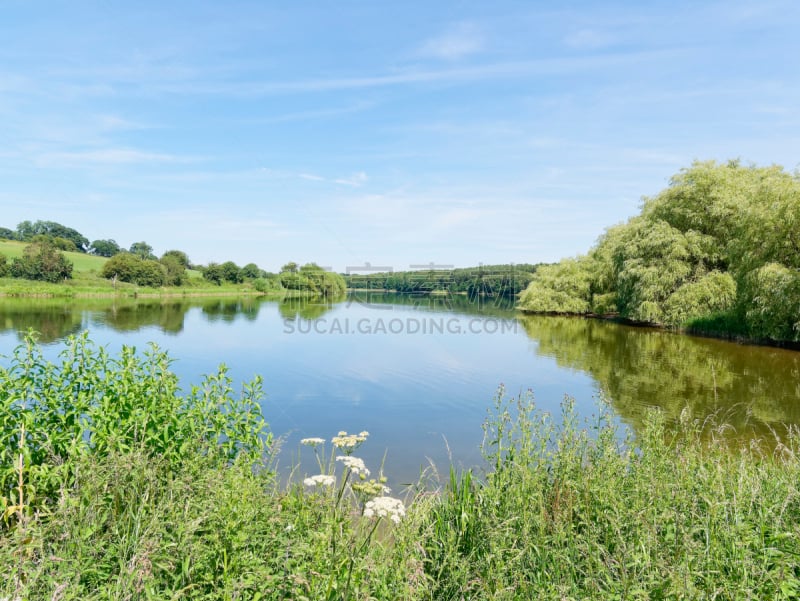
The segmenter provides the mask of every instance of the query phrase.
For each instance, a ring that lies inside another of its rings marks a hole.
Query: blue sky
[[[800,157],[800,1],[659,2],[461,2],[353,2],[40,2],[0,0],[0,226],[14,228],[21,220],[54,220],[79,230],[90,239],[112,238],[124,246],[145,239],[159,254],[174,247],[186,251],[194,262],[233,260],[275,270],[288,261],[315,261],[338,271],[367,262],[399,268],[426,263],[457,265],[550,261],[586,251],[605,228],[636,214],[643,195],[657,194],[677,171],[697,159],[729,159],[799,168]]]

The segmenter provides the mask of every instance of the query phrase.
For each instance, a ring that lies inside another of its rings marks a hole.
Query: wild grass
[[[591,424],[578,418],[569,399],[558,417],[539,412],[529,394],[510,400],[500,391],[484,423],[486,470],[451,471],[447,482],[422,482],[409,490],[386,492],[379,468],[357,462],[358,445],[369,443],[367,434],[325,433],[300,449],[319,458],[318,478],[283,485],[269,467],[277,451],[258,409],[258,382],[235,394],[223,370],[183,396],[177,389],[166,355],[154,348],[142,356],[129,349],[113,358],[80,336],[69,341],[58,364],[45,362],[32,339],[20,347],[0,372],[0,443],[3,523],[0,527],[0,598],[39,599],[454,599],[800,599],[800,469],[796,431],[780,444],[732,446],[720,430],[686,420],[670,428],[655,411],[635,438],[622,436],[605,414]],[[402,499],[405,510],[373,500],[388,495]]]

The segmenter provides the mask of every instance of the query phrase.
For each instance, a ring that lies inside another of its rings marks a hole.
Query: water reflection
[[[351,293],[347,298],[347,302],[375,308],[396,306],[411,307],[424,311],[439,312],[451,312],[464,315],[486,316],[508,318],[515,318],[517,314],[514,308],[515,300],[505,297],[496,297],[475,295],[472,299],[463,294],[417,294],[413,293],[403,294],[371,291],[366,290]]]
[[[29,330],[34,330],[40,333],[40,340],[44,343],[54,342],[84,329],[83,313],[73,305],[62,301],[54,301],[50,299],[15,299],[0,299],[0,332],[11,331],[16,332],[20,341]]]
[[[641,426],[648,407],[659,407],[672,419],[678,419],[682,411],[687,410],[693,418],[703,420],[713,415],[733,427],[740,436],[756,435],[771,438],[784,432],[786,424],[800,424],[800,352],[782,349],[742,345],[725,341],[681,335],[652,329],[629,327],[597,320],[543,316],[528,316],[519,318],[537,354],[554,358],[560,366],[586,371],[596,380],[617,413],[636,429]]]
[[[212,322],[223,322],[230,323],[234,321],[238,316],[242,316],[246,321],[255,321],[258,317],[260,306],[264,301],[253,297],[245,297],[242,298],[206,299],[199,302],[203,314],[207,321]]]
[[[348,297],[345,295],[341,295],[333,298],[324,297],[314,298],[286,298],[281,301],[278,306],[279,311],[282,318],[294,321],[298,319],[311,320],[318,319],[330,311],[336,306],[344,301]]]
[[[187,303],[178,301],[144,301],[138,302],[121,303],[116,302],[106,306],[101,306],[89,311],[90,315],[90,322],[93,326],[106,325],[119,332],[134,332],[146,326],[157,326],[161,331],[174,335],[183,331],[185,314],[191,306]],[[85,311],[86,307],[80,307]]]

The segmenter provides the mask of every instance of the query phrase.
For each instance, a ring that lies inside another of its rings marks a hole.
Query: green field
[[[187,270],[188,282],[185,286],[177,287],[147,288],[123,282],[115,283],[99,276],[100,272],[108,258],[76,252],[63,252],[67,259],[73,263],[73,278],[69,281],[57,284],[10,278],[0,278],[0,296],[40,296],[63,297],[99,296],[174,295],[216,295],[251,294],[256,293],[250,284],[225,284],[218,286],[205,281],[201,272],[197,270]],[[6,256],[9,263],[23,254],[26,243],[6,240],[0,240],[0,254]]]
[[[103,265],[108,259],[104,257],[101,257],[78,252],[63,252],[67,259],[73,263],[74,267],[74,277],[87,273],[99,273]],[[23,242],[0,240],[0,253],[6,256],[10,260],[22,256],[23,251],[27,244]]]

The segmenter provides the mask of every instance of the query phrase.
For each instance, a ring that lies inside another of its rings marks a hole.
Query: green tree
[[[137,279],[139,266],[142,260],[140,257],[127,252],[120,252],[105,262],[100,273],[102,277],[130,283],[135,283]]]
[[[155,260],[157,258],[153,254],[153,249],[150,245],[143,241],[139,242],[136,242],[131,245],[129,252],[133,254],[138,256],[143,259]]]
[[[173,254],[166,254],[160,259],[160,263],[166,271],[164,283],[171,286],[180,286],[184,284],[186,280],[186,272],[185,265]]]
[[[575,273],[566,266],[537,275],[521,297],[520,309],[534,311],[576,308],[575,297],[586,300],[593,312],[618,311],[622,318],[672,326],[712,324],[721,324],[732,332],[777,340],[800,340],[799,303],[796,280],[800,267],[800,176],[789,174],[779,167],[742,166],[737,160],[722,164],[698,161],[672,178],[669,187],[653,197],[644,199],[641,214],[607,231],[588,255],[589,290],[576,286]],[[574,294],[563,294],[572,287]]]
[[[14,231],[4,227],[0,227],[0,239],[11,240],[16,240],[17,236]]]
[[[0,277],[5,277],[8,273],[8,268],[7,259],[5,255],[1,254],[0,255]]]
[[[220,268],[222,272],[222,276],[224,280],[230,283],[240,283],[244,280],[240,269],[233,261],[227,261],[220,265]]]
[[[72,277],[73,264],[64,257],[57,249],[49,239],[41,238],[25,247],[22,257],[15,258],[10,267],[10,273],[12,277],[52,282],[58,282]]]
[[[41,235],[53,238],[63,238],[72,241],[77,251],[86,252],[89,247],[88,239],[75,229],[68,227],[56,222],[48,221],[37,221],[32,223],[29,221],[24,221],[17,225],[17,239],[24,241],[31,241],[36,236]]]
[[[162,256],[162,260],[168,257],[171,257],[178,261],[183,267],[184,269],[188,269],[190,265],[190,261],[188,256],[185,252],[178,250],[167,250]]]
[[[123,251],[114,239],[108,239],[106,240],[96,240],[91,243],[90,252],[103,257],[111,257]]]
[[[221,285],[224,279],[224,274],[220,265],[212,262],[203,270],[203,275],[204,279],[214,284]]]
[[[55,247],[60,250],[67,252],[79,252],[73,241],[62,237],[53,237],[52,241]]]
[[[142,261],[139,269],[136,283],[141,286],[152,287],[160,287],[167,284],[167,271],[164,265],[153,259],[147,259]]]
[[[263,277],[264,273],[255,263],[249,263],[241,268],[241,274],[243,278],[252,280]]]

